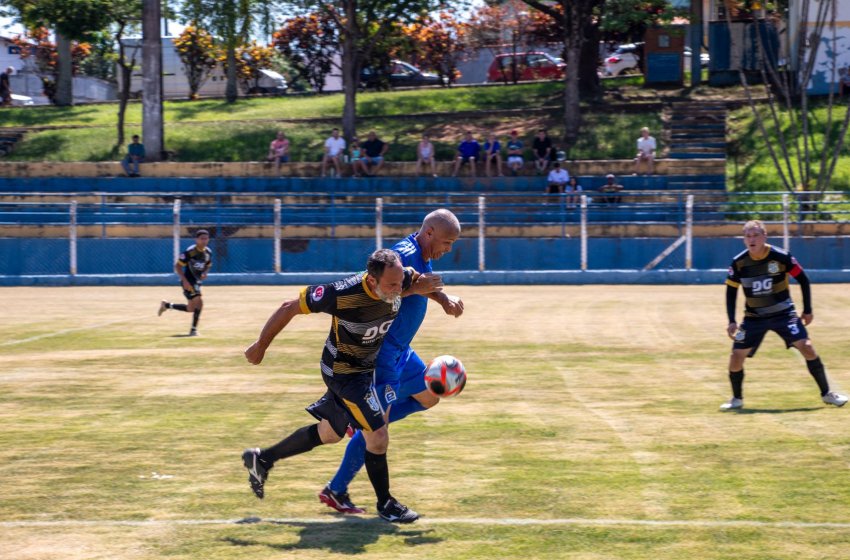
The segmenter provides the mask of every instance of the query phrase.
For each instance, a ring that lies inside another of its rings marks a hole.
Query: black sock
[[[262,450],[260,454],[260,460],[269,465],[273,465],[278,460],[299,454],[307,452],[322,444],[318,430],[318,424],[313,424],[299,429],[272,447]]]
[[[193,314],[192,329],[196,329],[198,324],[200,315],[201,313],[201,309],[194,309]]]
[[[808,370],[818,385],[822,396],[829,392],[829,384],[827,379],[825,369],[819,357],[817,357],[813,360],[807,360],[806,363]]]
[[[368,475],[376,494],[379,506],[383,506],[391,497],[389,489],[389,474],[386,453],[382,454],[375,454],[365,450],[365,465]]]
[[[188,310],[187,305],[185,304],[179,304],[169,303],[168,306],[171,309],[187,312]]]
[[[732,386],[733,395],[735,398],[742,399],[742,386],[744,378],[744,369],[736,372],[729,371],[729,379]]]

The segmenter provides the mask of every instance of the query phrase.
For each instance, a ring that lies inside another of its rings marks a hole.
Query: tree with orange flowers
[[[321,10],[305,15],[289,19],[273,36],[273,44],[288,61],[296,74],[295,79],[305,80],[314,91],[323,92],[326,77],[333,69],[335,57],[339,51],[339,44],[336,26],[327,11]]]
[[[271,45],[265,46],[259,44],[255,41],[252,41],[248,44],[237,48],[236,54],[237,70],[237,78],[244,92],[249,93],[257,93],[259,86],[259,82],[263,75],[260,70],[272,68],[275,55],[275,49]]]
[[[55,43],[49,40],[49,30],[43,26],[26,30],[23,35],[18,35],[9,39],[12,43],[19,47],[22,59],[33,58],[37,69],[41,75],[43,93],[52,103],[55,101],[58,57],[57,47]],[[72,68],[72,76],[79,73],[81,63],[91,52],[91,46],[87,43],[72,42],[71,56]]]
[[[185,71],[188,82],[190,99],[197,99],[198,92],[218,63],[220,55],[215,45],[212,35],[195,23],[186,27],[182,33],[174,40],[174,44]]]
[[[404,28],[405,35],[409,37],[412,48],[412,59],[417,66],[435,72],[443,79],[443,83],[452,84],[461,76],[457,66],[466,57],[468,24],[459,21],[453,16],[446,12],[441,12],[435,17],[428,16]]]

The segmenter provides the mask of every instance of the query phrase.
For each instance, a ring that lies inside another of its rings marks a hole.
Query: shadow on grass
[[[101,112],[99,108],[93,106],[91,107],[38,107],[8,108],[0,113],[0,127],[11,126],[32,126],[65,124],[69,123],[78,124],[90,123],[97,120],[97,116]]]
[[[827,407],[820,406],[816,407],[808,407],[784,409],[752,409],[752,408],[736,410],[735,414],[778,414],[800,412],[810,412],[820,410]]]
[[[431,535],[432,529],[403,528],[375,517],[369,518],[346,516],[340,521],[316,522],[286,522],[266,521],[272,523],[297,528],[300,540],[296,543],[288,544],[265,542],[260,538],[250,538],[224,537],[222,540],[236,547],[263,546],[276,551],[286,551],[306,549],[322,549],[337,553],[348,554],[365,553],[367,545],[373,544],[383,535],[401,535],[406,545],[411,546],[440,543],[442,539]],[[250,518],[239,522],[245,524],[260,523],[262,519]]]

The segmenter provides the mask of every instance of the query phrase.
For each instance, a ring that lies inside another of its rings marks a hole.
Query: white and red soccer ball
[[[427,367],[424,375],[426,386],[429,392],[441,398],[446,398],[454,396],[460,393],[463,389],[467,380],[467,375],[463,364],[455,357],[448,355],[442,355],[433,359]]]

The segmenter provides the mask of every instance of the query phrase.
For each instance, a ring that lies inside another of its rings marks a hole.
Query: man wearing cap
[[[609,173],[606,177],[606,183],[601,186],[598,190],[602,193],[606,195],[600,198],[604,202],[616,204],[621,202],[621,198],[620,193],[624,187],[616,182],[615,175]]]
[[[517,130],[512,130],[507,145],[507,163],[512,175],[516,176],[522,168],[524,164],[523,155],[523,142],[519,139]]]

